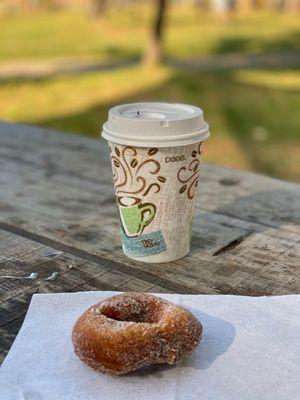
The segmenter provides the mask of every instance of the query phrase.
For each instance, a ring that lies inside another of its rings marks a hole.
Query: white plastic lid
[[[139,146],[142,147],[163,147],[187,145],[200,142],[206,139],[210,136],[209,127],[203,118],[203,111],[198,107],[189,105],[181,104],[159,103],[161,102],[152,103],[135,103],[116,106],[110,109],[108,120],[103,126],[102,136],[107,140],[114,143]]]

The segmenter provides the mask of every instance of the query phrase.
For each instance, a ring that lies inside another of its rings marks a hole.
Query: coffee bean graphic
[[[153,155],[157,153],[158,152],[158,148],[152,148],[148,151],[148,155],[152,156]]]
[[[134,158],[131,162],[131,167],[134,168],[137,166],[137,160],[135,159]]]
[[[166,181],[166,178],[162,176],[160,176],[156,179],[159,179],[157,180],[163,183]]]

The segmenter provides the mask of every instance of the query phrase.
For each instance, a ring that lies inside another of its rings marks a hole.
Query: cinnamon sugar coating
[[[75,352],[82,361],[95,370],[119,375],[127,373],[151,364],[162,363],[174,364],[182,359],[197,346],[201,338],[202,326],[192,313],[185,309],[161,298],[149,294],[132,292],[112,296],[92,306],[79,317],[73,329],[72,339]]]

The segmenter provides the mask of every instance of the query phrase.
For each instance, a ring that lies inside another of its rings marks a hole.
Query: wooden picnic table
[[[290,183],[251,173],[205,164],[201,167],[200,192],[193,229],[192,246],[189,256],[172,263],[160,264],[148,264],[131,260],[123,255],[120,242],[117,210],[115,203],[108,150],[105,141],[90,139],[75,135],[59,133],[41,128],[2,122],[0,126],[0,335],[0,355],[3,359],[20,327],[33,293],[105,290],[249,295],[254,296],[299,293],[300,289],[300,235],[300,185]]]

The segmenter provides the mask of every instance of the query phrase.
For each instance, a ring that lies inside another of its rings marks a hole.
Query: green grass
[[[299,144],[300,112],[300,71],[237,71],[212,73],[181,71],[168,67],[145,68],[140,66],[106,72],[34,81],[11,81],[3,84],[0,90],[1,113],[4,118],[97,137],[110,107],[116,103],[125,102],[159,100],[183,102],[200,105],[205,111],[205,117],[211,126],[212,138],[207,142],[206,161],[235,167],[249,169],[287,179],[300,181]]]
[[[32,58],[41,58],[73,56],[89,56],[107,59],[125,57],[135,57],[142,53],[148,37],[148,29],[151,19],[151,9],[140,5],[138,10],[133,8],[126,8],[122,11],[112,10],[102,19],[96,19],[81,13],[42,13],[37,15],[1,16],[0,21],[1,26],[0,45],[0,56],[1,60]],[[169,12],[165,37],[165,44],[167,55],[175,57],[187,57],[208,54],[222,54],[230,52],[240,52],[244,53],[274,51],[300,50],[300,31],[298,15],[260,13],[249,16],[242,16],[236,17],[230,21],[225,21],[213,15],[188,8],[178,8],[172,7]]]
[[[143,44],[142,38],[138,28],[121,28],[115,29],[110,25],[108,21],[91,19],[82,14],[58,13],[46,13],[42,14],[29,16],[6,17],[0,20],[1,25],[0,46],[0,56],[2,60],[17,59],[47,58],[73,56],[83,56],[103,58],[111,58],[137,55]]]
[[[167,67],[148,68],[138,65],[131,67],[67,76],[55,76],[45,79],[0,80],[0,118],[9,120],[34,124],[71,132],[97,137],[110,107],[120,102],[147,101],[154,100],[191,103],[201,106],[205,112],[205,117],[211,126],[212,137],[207,143],[205,154],[206,161],[223,165],[246,169],[300,182],[300,70],[236,70],[220,72],[205,72]],[[82,14],[58,13],[47,13],[28,16],[7,16],[1,20],[0,55],[2,62],[9,60],[61,57],[96,57],[102,59],[124,59],[140,56],[147,40],[147,29],[150,19],[150,9],[141,5],[138,10],[134,9],[122,12],[113,9],[105,19],[96,20]],[[165,47],[169,56],[185,58],[236,52],[253,53],[276,51],[300,51],[300,28],[297,18],[291,15],[280,14],[272,15],[261,13],[247,17],[239,16],[230,21],[223,21],[211,15],[185,9],[171,8],[165,40]]]

